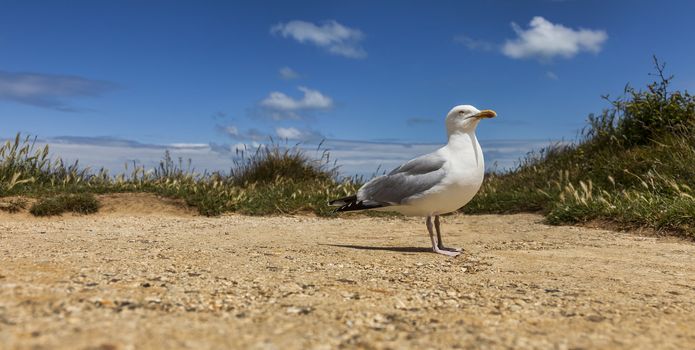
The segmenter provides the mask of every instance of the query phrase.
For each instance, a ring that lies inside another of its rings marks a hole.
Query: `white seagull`
[[[426,216],[426,224],[431,240],[433,252],[450,256],[460,255],[461,249],[444,247],[441,236],[439,216],[459,209],[469,202],[480,189],[484,176],[484,165],[483,154],[475,133],[476,128],[481,119],[495,117],[496,113],[491,110],[480,110],[470,105],[460,105],[453,108],[446,116],[446,125],[448,136],[448,143],[434,152],[413,159],[396,168],[388,174],[374,178],[362,186],[355,195],[331,201],[329,205],[338,206],[337,212],[360,210],[394,211],[409,216]],[[433,229],[432,216],[437,235],[436,241]]]

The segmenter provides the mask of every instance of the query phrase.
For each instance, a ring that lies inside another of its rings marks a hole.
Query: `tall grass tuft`
[[[669,87],[673,77],[664,74],[664,67],[655,58],[656,80],[643,90],[626,87],[624,96],[612,100],[605,96],[611,105],[598,116],[591,115],[581,137],[575,143],[555,145],[527,156],[516,169],[503,173],[489,174],[478,196],[462,210],[469,213],[506,213],[532,211],[546,213],[548,222],[555,224],[580,223],[596,220],[610,222],[622,228],[649,228],[661,231],[675,231],[695,238],[695,97],[686,92],[671,91]]]
[[[323,181],[335,179],[337,175],[336,168],[330,166],[328,152],[324,150],[318,159],[313,159],[309,157],[296,145],[292,147],[282,147],[271,140],[270,146],[263,145],[258,147],[252,155],[246,156],[249,152],[237,150],[237,154],[241,155],[240,160],[236,161],[231,173],[232,177],[237,185],[260,183],[266,184],[281,179],[303,182],[308,181]]]

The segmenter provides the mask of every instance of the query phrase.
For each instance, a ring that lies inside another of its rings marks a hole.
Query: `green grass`
[[[663,74],[664,67],[655,60],[657,81],[647,86],[646,90],[637,90],[628,86],[623,97],[610,101],[610,107],[597,116],[591,115],[580,139],[571,145],[555,145],[527,156],[516,169],[503,173],[488,174],[480,193],[463,210],[467,213],[495,213],[540,212],[545,214],[550,224],[574,224],[595,221],[609,222],[612,226],[624,228],[649,228],[654,230],[675,232],[695,238],[695,98],[687,92],[669,91],[671,79]]]

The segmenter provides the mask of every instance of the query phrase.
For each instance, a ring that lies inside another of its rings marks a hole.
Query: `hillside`
[[[519,167],[507,172],[488,175],[481,192],[463,210],[467,213],[501,213],[542,212],[550,224],[568,224],[600,222],[611,227],[626,229],[643,228],[695,237],[695,97],[686,92],[671,91],[669,87],[673,77],[664,75],[664,66],[655,60],[657,82],[650,83],[644,91],[626,86],[625,96],[615,99],[605,98],[612,106],[598,115],[590,115],[581,139],[572,144],[551,146],[522,160]]]

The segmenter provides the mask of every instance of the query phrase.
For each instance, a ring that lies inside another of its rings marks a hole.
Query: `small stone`
[[[590,315],[586,317],[587,320],[593,322],[601,322],[605,320],[606,318],[602,316],[598,315]]]
[[[349,300],[354,299],[359,299],[359,295],[358,294],[353,292],[344,291],[340,293],[342,297]]]
[[[291,306],[286,309],[286,313],[291,314],[304,315],[309,314],[312,310],[312,308],[308,307]]]

